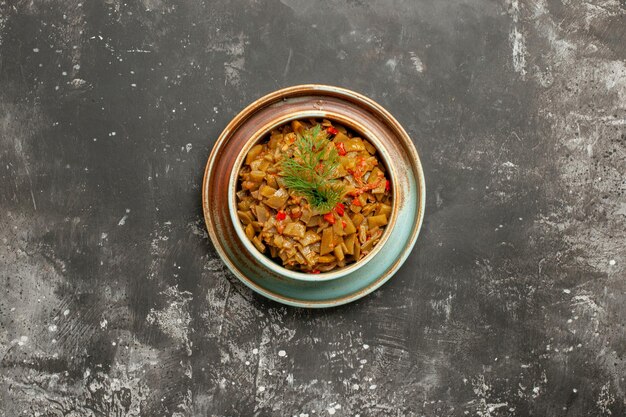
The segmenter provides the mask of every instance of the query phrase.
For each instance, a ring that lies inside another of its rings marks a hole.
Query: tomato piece
[[[281,221],[286,219],[286,213],[284,211],[280,210],[277,214],[276,216],[276,220]]]
[[[313,270],[309,273],[314,274],[320,274],[321,272],[320,270],[316,269]]]
[[[347,227],[347,223],[346,222],[342,220],[342,228],[346,229],[345,228]]]
[[[326,213],[323,217],[328,223],[333,224],[335,223],[335,219],[332,212]]]
[[[335,208],[336,213],[340,216],[343,216],[345,211],[345,205],[341,203],[338,203]]]
[[[330,134],[335,135],[340,132],[335,128],[331,126],[332,127],[329,127],[325,130]]]
[[[385,190],[386,192],[390,191],[390,185],[391,187],[390,180],[386,180],[385,186]]]
[[[341,156],[345,156],[347,153],[345,149],[345,146],[343,142],[339,142],[341,143],[337,143],[336,146],[338,153]]]

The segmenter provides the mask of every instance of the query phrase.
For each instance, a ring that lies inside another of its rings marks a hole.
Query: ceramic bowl
[[[304,307],[330,307],[353,301],[373,291],[389,279],[402,264],[415,244],[423,218],[425,189],[423,172],[417,151],[407,134],[397,121],[381,106],[360,94],[342,88],[319,85],[301,85],[278,90],[257,100],[237,115],[220,135],[209,157],[204,177],[202,199],[205,220],[210,237],[221,258],[236,277],[255,291],[271,299],[285,304]],[[250,148],[266,138],[271,130],[293,120],[306,118],[328,119],[341,124],[361,135],[375,146],[391,180],[393,199],[392,214],[381,239],[371,252],[362,259],[343,268],[320,274],[308,274],[286,269],[256,249],[245,235],[236,213],[236,194],[238,183],[238,172]]]
[[[397,208],[396,200],[392,198],[392,212],[380,240],[373,248],[371,252],[358,261],[340,268],[318,274],[311,274],[287,269],[258,250],[246,236],[244,228],[238,218],[237,211],[237,201],[236,194],[239,189],[239,172],[250,149],[255,145],[267,140],[271,130],[281,126],[294,120],[306,119],[311,118],[313,113],[317,113],[317,109],[315,112],[300,112],[273,119],[273,123],[266,124],[253,135],[241,149],[234,164],[234,168],[230,176],[228,188],[229,192],[228,196],[230,215],[236,232],[240,241],[246,249],[256,260],[273,273],[288,279],[317,282],[337,279],[358,270],[371,260],[384,244],[395,224]],[[377,156],[386,168],[392,189],[392,196],[395,191],[395,181],[397,177],[394,164],[390,163],[389,156],[384,145],[378,138],[369,136],[366,127],[357,120],[346,119],[344,120],[331,117],[324,117],[341,124],[373,144],[377,150]]]

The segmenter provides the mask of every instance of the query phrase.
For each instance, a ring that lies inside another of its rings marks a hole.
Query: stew
[[[377,150],[372,144],[344,127],[327,120],[312,120],[295,120],[272,131],[264,143],[257,144],[250,149],[239,172],[239,188],[237,194],[237,213],[246,235],[257,249],[288,269],[312,273],[326,272],[356,262],[371,252],[379,241],[388,222],[392,211],[392,192],[385,168],[377,156]]]

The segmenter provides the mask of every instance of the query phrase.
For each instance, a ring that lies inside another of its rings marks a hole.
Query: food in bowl
[[[345,127],[327,120],[308,119],[293,121],[272,130],[264,142],[254,145],[249,151],[239,172],[239,183],[236,195],[238,216],[247,237],[257,249],[288,269],[311,273],[329,272],[358,261],[369,254],[380,240],[392,212],[392,194],[387,172],[373,145]]]

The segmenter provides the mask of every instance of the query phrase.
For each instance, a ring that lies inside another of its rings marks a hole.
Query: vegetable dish
[[[255,145],[250,149],[240,170],[237,197],[237,213],[246,235],[257,249],[288,269],[311,273],[328,272],[355,262],[367,255],[379,242],[392,213],[392,192],[386,170],[378,156],[376,148],[369,142],[342,126],[327,120],[294,120],[270,132],[266,141]]]

